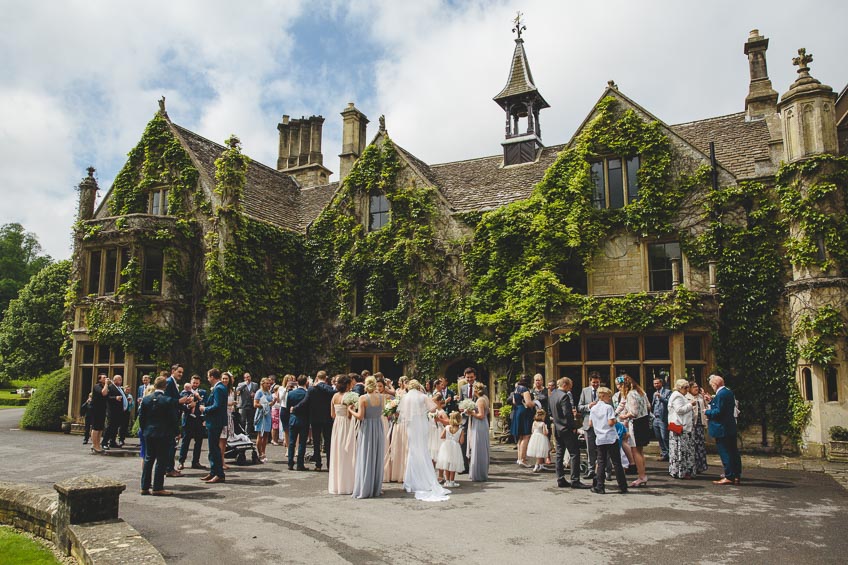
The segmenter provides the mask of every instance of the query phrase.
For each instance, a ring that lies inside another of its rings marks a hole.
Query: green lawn
[[[17,404],[10,401],[20,399],[20,395],[16,394],[14,389],[0,389],[0,407],[7,407],[8,405]],[[17,406],[19,407],[23,407],[26,405],[24,404]]]
[[[40,544],[8,527],[0,527],[0,563],[7,563],[19,565],[39,565],[56,564],[60,563],[56,559],[53,553]]]

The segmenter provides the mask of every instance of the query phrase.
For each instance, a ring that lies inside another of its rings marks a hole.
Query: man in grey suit
[[[589,413],[592,407],[596,405],[598,401],[597,390],[601,384],[600,374],[596,371],[591,371],[589,375],[590,386],[585,387],[582,391],[578,404],[578,410],[582,415],[582,429],[586,438],[588,455],[588,468],[587,472],[584,476],[585,479],[592,479],[595,475],[597,452],[594,429],[589,426]]]
[[[588,488],[580,482],[580,451],[577,437],[576,410],[571,393],[572,381],[566,376],[557,381],[558,388],[551,392],[548,400],[549,410],[551,414],[556,440],[556,464],[557,486],[561,488],[570,487],[575,489]],[[570,462],[570,482],[566,482],[563,461],[565,449],[569,450]]]

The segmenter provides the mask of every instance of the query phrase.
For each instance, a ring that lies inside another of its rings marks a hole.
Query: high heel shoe
[[[98,450],[93,447],[91,447],[90,450],[90,454],[101,455],[104,453],[104,450]]]
[[[648,482],[647,478],[643,479],[639,478],[639,479],[633,481],[630,485],[630,487],[646,487]]]

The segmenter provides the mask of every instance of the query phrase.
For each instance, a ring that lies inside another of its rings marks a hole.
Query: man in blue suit
[[[220,449],[219,440],[223,429],[227,423],[227,387],[220,382],[221,376],[220,370],[212,367],[207,374],[207,379],[210,385],[210,391],[205,400],[205,405],[200,408],[205,417],[205,423],[208,435],[208,457],[210,469],[209,474],[200,479],[208,484],[220,483],[225,481],[225,476],[223,468],[223,456]]]
[[[738,450],[737,439],[736,412],[736,401],[734,393],[724,385],[724,378],[717,374],[712,374],[709,378],[709,384],[716,392],[710,402],[710,408],[705,411],[708,421],[708,429],[710,436],[715,439],[718,451],[724,467],[724,477],[713,483],[719,485],[741,484],[741,458]]]
[[[308,379],[306,375],[300,375],[297,380],[298,386],[287,394],[286,401],[286,407],[290,412],[289,427],[288,462],[288,470],[294,470],[294,455],[295,443],[298,443],[297,452],[297,471],[303,471],[307,470],[304,464],[309,425],[308,412],[295,414],[292,410],[305,399],[307,394],[306,385]]]
[[[155,389],[154,393],[143,398],[139,406],[139,425],[145,441],[145,454],[141,482],[141,495],[151,494],[151,472],[155,461],[155,470],[152,480],[152,494],[156,496],[164,496],[173,495],[171,491],[164,490],[164,478],[168,463],[167,458],[170,446],[175,436],[178,432],[178,414],[176,401],[164,393],[166,386],[166,378],[161,376],[155,380],[154,385]]]

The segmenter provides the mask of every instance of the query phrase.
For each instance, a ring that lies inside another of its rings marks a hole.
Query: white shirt
[[[598,402],[590,411],[590,417],[592,425],[595,431],[595,439],[596,445],[606,445],[615,443],[618,437],[614,426],[610,426],[609,421],[615,419],[615,414],[612,406],[604,402]]]

